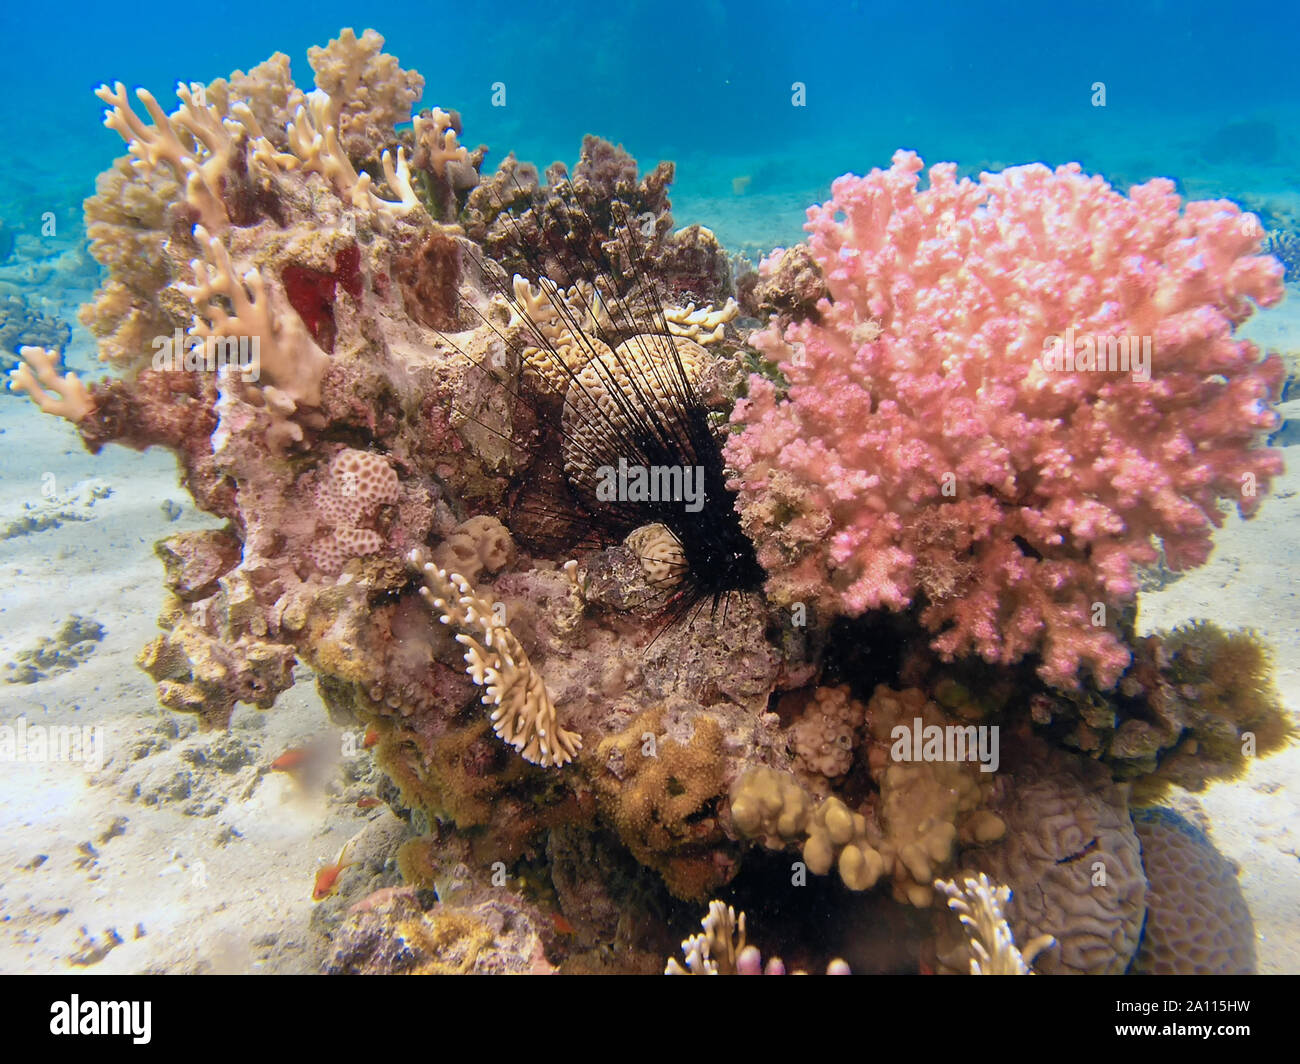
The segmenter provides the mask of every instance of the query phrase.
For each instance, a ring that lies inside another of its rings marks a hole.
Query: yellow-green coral
[[[806,834],[813,810],[812,798],[793,775],[764,766],[758,766],[741,775],[733,784],[730,792],[732,820],[738,831],[747,837],[761,839],[768,848],[780,849],[803,838]]]
[[[716,850],[723,840],[713,812],[723,791],[724,758],[722,726],[709,715],[694,717],[692,738],[684,745],[664,735],[664,709],[658,706],[636,717],[622,733],[605,738],[594,751],[592,774],[600,808],[613,823],[624,843],[640,863],[659,871],[672,894],[686,900],[703,900],[730,877],[731,868],[717,861]]]
[[[862,814],[853,812],[839,798],[831,797],[819,805],[809,826],[808,838],[802,852],[809,871],[824,876],[834,866],[847,888],[856,891],[867,890],[874,886],[885,870],[885,860],[881,852],[871,845],[867,819]]]
[[[911,729],[918,718],[924,727],[949,725],[953,723],[919,688],[894,691],[883,685],[877,688],[868,706],[868,723],[873,743],[870,758],[873,777],[880,788],[879,820],[883,834],[880,849],[892,879],[895,897],[918,907],[929,907],[933,897],[932,882],[954,859],[958,841],[983,844],[1000,838],[1006,827],[998,816],[984,808],[990,795],[993,773],[981,773],[979,764],[969,761],[894,760],[891,751],[895,727]]]
[[[1268,648],[1254,631],[1225,631],[1209,621],[1198,621],[1176,629],[1164,639],[1163,653],[1167,656],[1167,686],[1162,697],[1177,699],[1177,709],[1183,731],[1172,751],[1160,755],[1157,770],[1136,787],[1135,798],[1154,800],[1169,782],[1198,792],[1214,779],[1233,778],[1245,772],[1253,758],[1278,751],[1295,737],[1296,726],[1272,682],[1272,657]]]
[[[741,775],[731,788],[731,811],[733,824],[742,836],[760,839],[771,850],[802,842],[802,857],[809,871],[817,875],[826,875],[836,868],[846,886],[855,891],[865,890],[875,885],[884,869],[884,861],[880,852],[871,845],[871,834],[866,817],[849,809],[838,797],[831,797],[817,803],[794,775],[761,765]]]

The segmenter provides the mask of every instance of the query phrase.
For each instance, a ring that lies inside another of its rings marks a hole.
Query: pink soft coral
[[[898,151],[889,170],[837,179],[830,203],[808,209],[809,249],[825,275],[830,298],[819,303],[820,320],[766,328],[752,341],[791,382],[787,400],[759,376],[732,417],[743,428],[726,446],[743,521],[757,545],[773,596],[850,614],[922,603],[921,618],[945,656],[972,652],[1007,664],[1038,650],[1045,680],[1070,685],[1085,662],[1103,687],[1114,683],[1129,657],[1115,633],[1116,609],[1136,593],[1134,566],[1157,560],[1157,536],[1173,569],[1205,562],[1224,498],[1249,515],[1283,462],[1263,445],[1283,378],[1282,362],[1233,337],[1233,327],[1282,296],[1281,266],[1258,252],[1260,226],[1228,201],[1181,203],[1170,181],[1154,180],[1123,195],[1078,168],[1030,165],[959,182],[951,163],[931,167],[929,189],[917,192],[920,158]],[[1069,328],[1076,339],[1122,337],[1151,338],[1150,380],[1130,372],[1051,368],[1042,356]]]

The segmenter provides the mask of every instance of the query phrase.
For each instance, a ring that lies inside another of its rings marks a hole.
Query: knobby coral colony
[[[1133,605],[1144,566],[1203,563],[1225,499],[1251,515],[1282,461],[1267,447],[1282,366],[1232,335],[1235,325],[1282,294],[1279,264],[1258,254],[1258,229],[1229,202],[1180,203],[1168,181],[1120,192],[1072,167],[1025,166],[970,181],[939,165],[919,191],[920,159],[901,152],[890,169],[836,181],[831,202],[809,210],[809,239],[738,280],[707,228],[672,229],[668,163],[643,176],[623,150],[589,137],[576,167],[539,174],[511,157],[487,176],[454,111],[411,111],[424,87],[373,30],[310,51],[315,91],[297,88],[286,55],[208,85],[182,85],[172,114],[141,90],[142,119],[121,85],[98,92],[128,148],[85,204],[92,249],[108,276],[82,317],[116,374],[89,385],[60,370],[56,352],[27,347],[12,385],[79,428],[87,446],[169,447],[198,506],[227,524],[159,542],[169,594],[158,637],[139,656],[166,706],[224,727],[238,701],[269,708],[306,662],[333,717],[374,727],[395,810],[414,827],[398,861],[410,884],[439,891],[442,917],[411,915],[417,901],[373,905],[339,945],[340,971],[392,970],[374,932],[386,919],[474,927],[473,948],[428,934],[428,970],[661,970],[708,900],[724,892],[799,970],[1124,972],[1140,952],[1162,971],[1225,970],[1253,965],[1248,915],[1209,840],[1141,821],[1175,858],[1145,864],[1130,805],[1233,776],[1293,736],[1256,636],[1203,623],[1137,638]],[[1067,334],[1155,338],[1147,379],[1094,359],[1049,365],[1037,356]],[[1223,924],[1209,950],[1173,911],[1169,870],[1200,865]],[[502,907],[517,912],[529,955],[510,960]],[[705,923],[731,944],[732,906],[717,901]],[[498,860],[531,885],[504,894],[491,880]],[[715,971],[714,953],[688,939],[687,968]],[[741,942],[734,969],[759,966]],[[820,903],[787,906],[791,889]]]

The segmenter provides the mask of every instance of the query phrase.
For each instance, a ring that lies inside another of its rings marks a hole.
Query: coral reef
[[[35,645],[21,652],[5,666],[5,682],[31,684],[75,668],[90,656],[104,636],[104,627],[97,622],[74,614],[67,619],[52,637],[42,637]]]
[[[1074,170],[1027,167],[960,183],[945,166],[917,193],[918,159],[836,183],[834,200],[811,211],[808,244],[771,254],[742,284],[710,229],[672,229],[669,162],[644,175],[624,149],[587,137],[572,173],[507,160],[485,177],[454,109],[414,109],[425,83],[384,52],[380,35],[348,31],[309,54],[316,88],[303,92],[283,54],[209,85],[181,84],[175,111],[119,84],[98,93],[128,147],[84,205],[92,253],[107,275],[82,315],[111,374],[92,384],[60,371],[52,347],[26,347],[14,383],[96,451],[110,443],[172,450],[194,504],[220,527],[168,536],[156,546],[167,594],[158,635],[139,656],[164,706],[190,715],[153,765],[114,766],[136,797],[207,815],[211,794],[197,766],[254,787],[248,744],[199,733],[228,727],[238,702],[265,708],[309,673],[333,721],[368,737],[392,827],[343,888],[377,890],[362,901],[322,900],[335,972],[653,971],[710,904],[676,971],[784,971],[746,942],[742,903],[793,965],[892,970],[1124,972],[1138,951],[1148,886],[1127,801],[1228,776],[1291,739],[1294,728],[1267,681],[1268,657],[1252,636],[1199,625],[1138,640],[1130,610],[1140,568],[1162,555],[1176,571],[1204,560],[1225,499],[1251,514],[1279,462],[1264,446],[1281,372],[1231,330],[1278,294],[1279,276],[1230,204],[1180,204],[1163,182],[1122,195]],[[1047,370],[1034,361],[1052,333],[1154,335],[1151,379]],[[619,464],[701,472],[702,496],[636,499],[605,490]],[[56,496],[9,527],[15,536],[83,517],[87,502]],[[822,939],[804,943],[795,908],[827,917]],[[816,904],[788,905],[794,885]]]
[[[341,928],[334,934],[334,950],[325,967],[326,974],[549,974],[553,969],[546,959],[538,915],[508,900],[488,899],[473,905],[436,904],[431,908],[422,907],[418,893],[408,888],[384,888],[352,906]]]
[[[586,136],[571,176],[564,164],[554,163],[546,173],[547,183],[540,186],[536,169],[509,156],[492,178],[484,181],[471,193],[467,207],[467,234],[511,275],[519,274],[536,283],[543,275],[564,289],[590,276],[591,264],[609,258],[621,275],[649,267],[655,255],[663,253],[672,225],[667,189],[674,176],[673,163],[662,163],[646,177],[639,180],[636,162],[626,151],[594,136]],[[627,260],[629,247],[638,249],[636,262]]]
[[[336,454],[316,491],[315,504],[322,517],[333,529],[315,543],[310,550],[310,556],[322,572],[338,573],[348,559],[378,553],[384,545],[384,538],[376,529],[360,527],[363,523],[374,521],[377,507],[396,504],[400,497],[396,473],[384,457],[375,453],[344,448]]]
[[[92,511],[97,502],[113,495],[113,489],[96,477],[77,484],[67,491],[59,492],[52,483],[50,494],[38,501],[24,502],[21,516],[0,526],[0,542],[60,527],[67,522],[93,521],[96,515]]]
[[[1300,235],[1294,232],[1283,230],[1270,231],[1265,240],[1263,249],[1284,265],[1286,279],[1292,283],[1300,277]]]
[[[0,369],[13,369],[18,362],[17,352],[24,347],[58,350],[66,349],[70,339],[70,326],[32,307],[19,295],[0,291]]]
[[[971,762],[936,759],[901,759],[893,752],[895,729],[941,725],[949,719],[921,690],[893,691],[882,685],[865,708],[840,688],[821,688],[813,696],[813,713],[802,718],[790,731],[797,748],[810,725],[821,734],[828,721],[820,714],[830,707],[832,729],[865,717],[871,742],[865,751],[865,769],[875,788],[870,801],[856,810],[834,793],[816,803],[795,775],[764,766],[750,770],[736,780],[731,789],[731,820],[741,836],[760,839],[771,850],[802,843],[802,855],[810,873],[826,876],[833,868],[850,891],[870,890],[882,877],[890,881],[895,899],[922,908],[930,907],[935,874],[953,862],[960,846],[981,846],[1003,837],[1006,823],[990,809],[992,779]],[[854,760],[839,746],[830,754],[835,777],[843,776]],[[823,794],[834,780],[823,774],[813,782]]]
[[[900,151],[889,170],[837,179],[830,202],[809,210],[809,251],[828,285],[815,320],[776,323],[750,339],[789,380],[789,397],[779,401],[774,383],[756,375],[732,418],[741,429],[726,445],[746,529],[758,544],[771,596],[849,615],[916,604],[939,652],[1009,664],[1038,651],[1044,678],[1069,687],[1083,665],[1110,687],[1130,660],[1115,625],[1136,591],[1135,566],[1154,562],[1156,536],[1175,571],[1205,562],[1223,499],[1252,515],[1282,459],[1260,443],[1275,424],[1283,364],[1231,335],[1253,307],[1276,303],[1282,293],[1279,265],[1259,252],[1258,226],[1227,201],[1181,203],[1168,180],[1137,186],[1127,198],[1072,166],[1053,171],[1036,164],[960,182],[949,163],[930,168],[928,189],[917,192],[920,158]],[[1130,341],[1149,345],[1145,369]]]
[[[1238,777],[1256,757],[1275,752],[1294,738],[1296,725],[1273,685],[1271,653],[1251,631],[1226,632],[1209,621],[1195,621],[1169,632],[1163,631],[1132,641],[1134,660],[1113,691],[1099,691],[1089,685],[1074,693],[1044,690],[1030,696],[1032,720],[1061,743],[1105,762],[1115,778],[1132,782],[1134,799],[1148,803],[1162,797],[1172,784],[1193,791],[1203,790],[1210,781]]]
[[[674,232],[668,189],[676,170],[672,162],[661,162],[651,173],[639,179],[636,160],[622,148],[594,136],[586,136],[572,174],[558,161],[548,168],[544,186],[534,166],[519,163],[511,153],[492,177],[483,180],[469,195],[465,213],[466,233],[511,275],[520,275],[535,283],[544,276],[562,288],[591,279],[592,263],[609,262],[611,279],[617,283],[642,274],[659,277],[673,304],[722,304],[733,294],[730,263],[712,231],[697,225]]]

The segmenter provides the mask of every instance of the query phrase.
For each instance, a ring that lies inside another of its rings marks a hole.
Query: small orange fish
[[[320,869],[316,874],[311,900],[319,902],[333,895],[337,890],[337,880],[344,869],[359,862],[345,862],[346,853],[351,840],[343,846],[337,861]]]
[[[376,745],[379,741],[380,736],[376,727],[372,724],[367,729],[364,735],[362,745],[363,749],[368,749]]]
[[[576,934],[576,928],[561,914],[557,912],[551,915],[552,922],[556,930],[562,934],[567,935],[571,935]]]
[[[359,809],[370,809],[378,806],[383,803],[380,798],[373,796],[363,796],[357,800],[356,804]]]
[[[270,766],[272,771],[290,772],[302,766],[307,760],[309,756],[308,751],[302,748],[289,748],[272,762]]]

